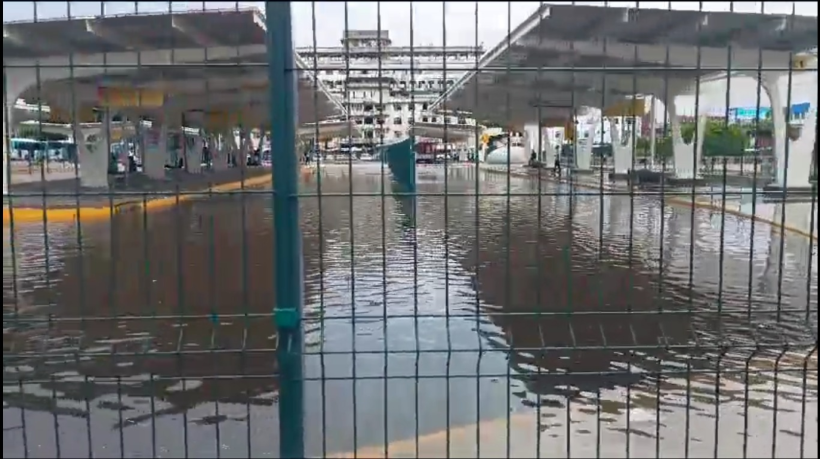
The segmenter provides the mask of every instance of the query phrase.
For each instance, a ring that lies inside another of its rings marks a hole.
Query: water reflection
[[[806,374],[787,371],[802,368],[801,346],[779,357],[780,341],[810,345],[816,335],[816,261],[807,269],[805,240],[786,239],[782,280],[771,269],[776,238],[759,224],[753,236],[743,221],[727,217],[721,266],[719,228],[709,213],[691,211],[623,197],[561,196],[567,189],[543,183],[541,198],[505,196],[506,177],[479,177],[484,197],[458,196],[475,190],[476,172],[467,166],[448,171],[448,196],[382,197],[393,189],[377,167],[328,168],[322,178],[323,199],[303,199],[306,301],[308,451],[314,455],[355,449],[535,409],[542,429],[552,436],[591,436],[600,421],[607,432],[629,431],[648,438],[665,437],[664,451],[678,451],[687,439],[685,425],[693,427],[688,442],[711,451],[717,403],[723,432],[742,432],[745,411],[756,417],[750,428],[767,447],[775,430],[799,435],[802,398],[808,398],[809,419],[816,419],[816,360]],[[28,454],[35,456],[86,455],[90,443],[96,455],[179,455],[276,456],[276,333],[270,315],[274,307],[272,221],[270,197],[263,194],[190,203],[165,213],[123,216],[111,225],[83,225],[79,239],[74,225],[49,225],[47,245],[41,224],[16,228],[14,257],[4,243],[4,455],[23,455],[22,419],[26,422]],[[444,170],[431,168],[420,173],[420,193],[444,192]],[[535,182],[512,179],[512,192],[537,191]],[[780,357],[780,375],[754,373],[748,380],[738,369],[771,370]],[[780,441],[776,450],[792,452],[800,442]],[[623,435],[608,443],[623,455]],[[816,438],[816,422],[807,421],[809,439]],[[775,405],[779,414],[777,430],[769,422]],[[316,190],[316,180],[306,180],[305,191]],[[351,189],[371,196],[347,197]]]

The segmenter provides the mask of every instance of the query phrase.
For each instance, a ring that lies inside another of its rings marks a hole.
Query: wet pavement
[[[484,456],[624,456],[760,457],[817,457],[817,359],[806,355],[817,345],[817,248],[808,238],[781,234],[761,223],[752,227],[743,217],[662,205],[652,197],[569,195],[568,185],[477,172],[471,166],[419,168],[418,199],[381,196],[393,190],[376,165],[328,166],[321,173],[323,198],[316,199],[316,177],[304,175],[303,219],[306,297],[306,449],[312,457],[361,451],[368,458],[389,450],[392,457],[438,456],[450,450],[453,457]],[[164,212],[123,214],[112,223],[77,224],[19,224],[12,239],[4,227],[4,457],[94,456],[99,457],[274,457],[278,455],[276,336],[271,316],[274,306],[272,208],[269,192],[188,202]]]

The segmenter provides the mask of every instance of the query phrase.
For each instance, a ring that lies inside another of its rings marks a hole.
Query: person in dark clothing
[[[553,170],[554,175],[558,176],[559,178],[561,175],[561,165],[560,156],[556,156],[554,163],[554,172]]]

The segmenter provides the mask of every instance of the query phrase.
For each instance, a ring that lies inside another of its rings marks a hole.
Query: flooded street
[[[590,457],[674,457],[817,457],[817,359],[805,357],[817,346],[817,251],[807,238],[787,235],[783,240],[769,226],[729,215],[664,205],[656,197],[598,196],[588,190],[570,198],[567,185],[485,174],[469,166],[419,168],[419,198],[382,196],[393,191],[376,164],[326,168],[318,200],[316,177],[304,177],[303,211],[306,337],[306,452],[313,457],[363,451],[363,458],[381,454],[388,442],[394,457],[410,456],[436,442],[459,458],[480,436],[503,442],[500,454]],[[278,455],[276,334],[273,319],[273,225],[270,189],[252,194],[190,202],[160,213],[123,215],[110,224],[50,224],[17,224],[13,234],[4,226],[4,457],[181,457],[274,457]]]

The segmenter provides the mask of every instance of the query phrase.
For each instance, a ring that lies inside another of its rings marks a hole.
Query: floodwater
[[[470,166],[421,168],[418,192],[440,194],[412,199],[380,195],[393,190],[376,165],[357,165],[353,168],[329,166],[322,176],[322,200],[316,199],[316,178],[304,178],[303,210],[306,337],[306,449],[310,456],[363,452],[363,457],[378,456],[389,442],[391,456],[435,455],[472,456],[479,437],[483,456],[616,457],[764,457],[817,457],[817,359],[805,356],[817,347],[817,249],[803,237],[780,237],[769,226],[711,212],[664,206],[655,197],[568,195],[566,185],[478,173]],[[268,191],[190,202],[165,212],[125,215],[110,223],[66,224],[16,225],[13,248],[4,227],[4,457],[182,457],[272,457],[278,455],[278,384],[275,351],[272,209]]]

